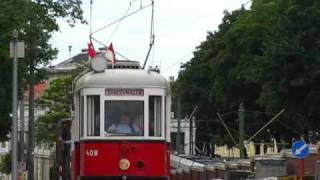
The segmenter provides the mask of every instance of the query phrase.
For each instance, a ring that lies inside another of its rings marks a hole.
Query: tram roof
[[[162,76],[159,73],[147,70],[139,69],[107,69],[103,72],[98,73],[94,72],[90,72],[84,75],[77,80],[75,90],[77,91],[83,88],[98,88],[105,87],[126,88],[130,87],[135,88],[161,88],[165,89],[170,90],[170,86],[168,81]]]

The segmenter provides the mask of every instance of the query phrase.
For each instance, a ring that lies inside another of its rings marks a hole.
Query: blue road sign
[[[295,141],[292,146],[292,151],[293,155],[300,159],[302,159],[309,155],[309,148],[307,144],[302,140],[298,140],[300,141]]]

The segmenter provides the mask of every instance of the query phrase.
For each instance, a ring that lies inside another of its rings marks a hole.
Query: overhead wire
[[[91,33],[91,35],[92,35],[98,32],[111,26],[111,25],[115,25],[113,24],[120,22],[118,21],[122,21],[122,20],[131,16],[148,7],[152,5],[152,3],[148,4],[144,6],[141,6],[141,8],[130,13],[110,23],[98,29]]]
[[[152,43],[153,45],[154,39],[154,35],[153,16],[153,11],[154,9],[153,4],[154,4],[153,0],[148,4],[143,6],[142,1],[143,0],[140,0],[140,9],[138,9],[128,14],[129,11],[133,2],[137,1],[138,0],[134,0],[130,1],[128,9],[127,9],[122,17],[98,29],[93,32],[92,31],[92,0],[90,0],[90,33],[89,38],[90,36],[90,42],[93,40],[100,44],[104,47],[107,48],[107,47],[105,44],[93,37],[93,33],[94,34],[115,24],[118,23],[118,24],[112,33],[108,40],[108,42],[110,41],[116,32],[119,28],[123,20],[131,16],[148,7],[152,5],[152,18],[151,23],[152,28],[151,29],[151,33],[153,38],[150,40]],[[115,51],[116,54],[127,60],[129,60],[130,59],[126,57],[118,52]]]
[[[278,113],[270,112],[257,111],[251,110],[245,110],[245,112],[256,113],[264,114],[271,115],[275,115]]]
[[[242,4],[243,7],[247,6],[252,0],[248,0],[248,1]]]
[[[96,41],[98,43],[107,49],[109,47],[107,46],[103,43],[92,36],[91,35],[92,40]],[[127,60],[128,60],[130,59],[121,54],[117,51],[115,51],[116,54]]]
[[[271,123],[279,117],[285,110],[286,109],[283,109],[276,115],[268,122],[261,128],[253,135],[250,137],[248,141],[252,140],[257,134],[258,134]]]
[[[181,58],[180,59],[176,61],[172,64],[169,66],[164,70],[161,72],[165,72],[169,70],[175,66],[180,62],[186,59],[192,52],[191,50],[190,52],[189,52]]]
[[[119,22],[112,33],[111,34],[107,42],[110,42],[112,38],[116,32],[119,28],[124,19],[120,20]],[[130,1],[128,8],[125,12],[123,16],[123,17],[126,16],[130,9],[133,1]]]
[[[297,130],[291,127],[280,121],[279,120],[279,124],[284,127],[290,130],[294,133],[298,135],[302,135],[300,134],[302,133]]]
[[[130,3],[134,3],[135,2],[139,0],[131,0]],[[140,2],[141,4],[141,1]],[[140,4],[140,6],[141,6],[141,5]]]
[[[237,146],[237,142],[235,140],[228,127],[224,121],[219,113],[217,111],[218,118],[221,122],[228,133],[233,142],[235,146]]]

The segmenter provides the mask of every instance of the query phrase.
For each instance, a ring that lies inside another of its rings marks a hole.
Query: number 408
[[[91,157],[95,157],[98,156],[98,150],[96,149],[90,149],[86,150],[86,155]]]

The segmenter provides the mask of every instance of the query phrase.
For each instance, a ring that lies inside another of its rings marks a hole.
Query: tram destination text
[[[105,89],[105,95],[108,96],[144,96],[144,90],[142,89],[111,89],[107,88],[109,89]]]

